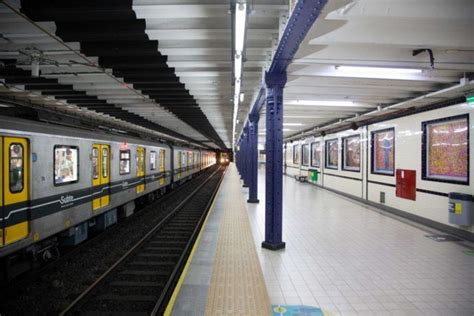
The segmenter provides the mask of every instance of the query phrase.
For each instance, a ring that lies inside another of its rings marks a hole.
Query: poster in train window
[[[156,170],[157,166],[157,153],[155,151],[151,151],[150,154],[150,169],[152,170]]]
[[[338,156],[339,148],[338,141],[339,140],[335,139],[334,140],[330,140],[326,141],[326,168],[333,169],[338,169]]]
[[[70,146],[54,146],[54,184],[57,185],[65,184],[74,183],[78,181],[79,164],[78,147]]]
[[[314,167],[320,167],[321,161],[321,146],[320,142],[315,142],[311,144],[311,166]]]
[[[444,119],[425,122],[422,123],[423,131],[423,166],[422,175],[423,179],[429,180],[467,184],[469,183],[469,120],[468,115],[463,115]]]
[[[12,143],[10,146],[10,168],[9,172],[10,176],[10,193],[18,193],[23,191],[24,185],[24,149],[22,144],[18,143]]]
[[[359,134],[354,136],[351,136],[343,138],[343,170],[352,171],[360,171],[361,152],[360,147],[360,138]]]
[[[372,173],[377,174],[390,175],[394,175],[394,154],[395,150],[394,129],[394,128],[377,131],[372,132]]]
[[[130,150],[121,150],[120,152],[119,161],[120,159],[119,166],[119,173],[120,175],[129,174],[130,172]]]
[[[302,147],[302,165],[305,166],[309,166],[309,144],[303,144]]]
[[[294,145],[293,148],[293,164],[299,164],[300,162],[300,158],[299,145]]]

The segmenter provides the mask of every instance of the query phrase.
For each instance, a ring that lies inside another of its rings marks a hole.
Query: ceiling
[[[473,0],[361,0],[357,1],[329,0],[323,11],[305,38],[288,70],[288,81],[284,90],[284,136],[288,138],[319,127],[343,120],[357,121],[367,113],[373,113],[429,93],[457,85],[464,76],[470,77],[474,72],[474,6]],[[422,70],[418,73],[405,73],[401,71],[383,75],[356,68],[345,68],[340,66],[356,66],[411,69]],[[413,57],[413,50],[430,48],[434,56],[434,70],[431,66],[429,54],[426,50]],[[259,128],[260,142],[264,143],[265,123],[262,119]]]
[[[20,95],[36,101],[55,102],[58,107],[75,107],[193,142],[212,147],[229,148],[232,142],[233,89],[232,84],[232,25],[230,1],[214,0],[125,0],[108,1],[10,0],[0,4],[0,61],[7,66],[0,70],[0,80],[5,84],[0,90],[0,95]],[[250,0],[246,39],[246,57],[244,65],[242,91],[246,95],[240,107],[238,119],[243,122],[254,95],[260,86],[262,70],[271,58],[271,51],[277,42],[279,29],[288,16],[288,0]],[[38,77],[32,76],[32,60],[38,60],[40,72]]]

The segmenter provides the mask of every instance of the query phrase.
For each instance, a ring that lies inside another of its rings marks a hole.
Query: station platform
[[[263,249],[265,211],[264,190],[265,181],[264,168],[259,171],[259,204],[246,204],[248,190],[243,188],[236,167],[231,163],[200,239],[172,305],[172,315],[217,315],[228,314],[253,315],[474,315],[474,254],[471,242],[439,242],[425,237],[437,232],[307,183],[301,183],[290,177],[283,177],[284,193],[283,233],[286,249],[275,251]]]

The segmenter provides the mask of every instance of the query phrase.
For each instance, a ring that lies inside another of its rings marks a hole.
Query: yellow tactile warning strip
[[[241,194],[241,183],[235,165],[231,164],[229,168],[227,177],[231,178],[222,189],[227,197],[223,204],[224,212],[219,229],[217,249],[206,307],[206,315],[271,315],[271,306],[263,275],[257,255],[244,200]]]

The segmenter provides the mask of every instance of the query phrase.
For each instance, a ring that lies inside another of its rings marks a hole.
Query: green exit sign
[[[466,98],[466,102],[469,104],[473,104],[474,106],[474,95],[467,95]]]

